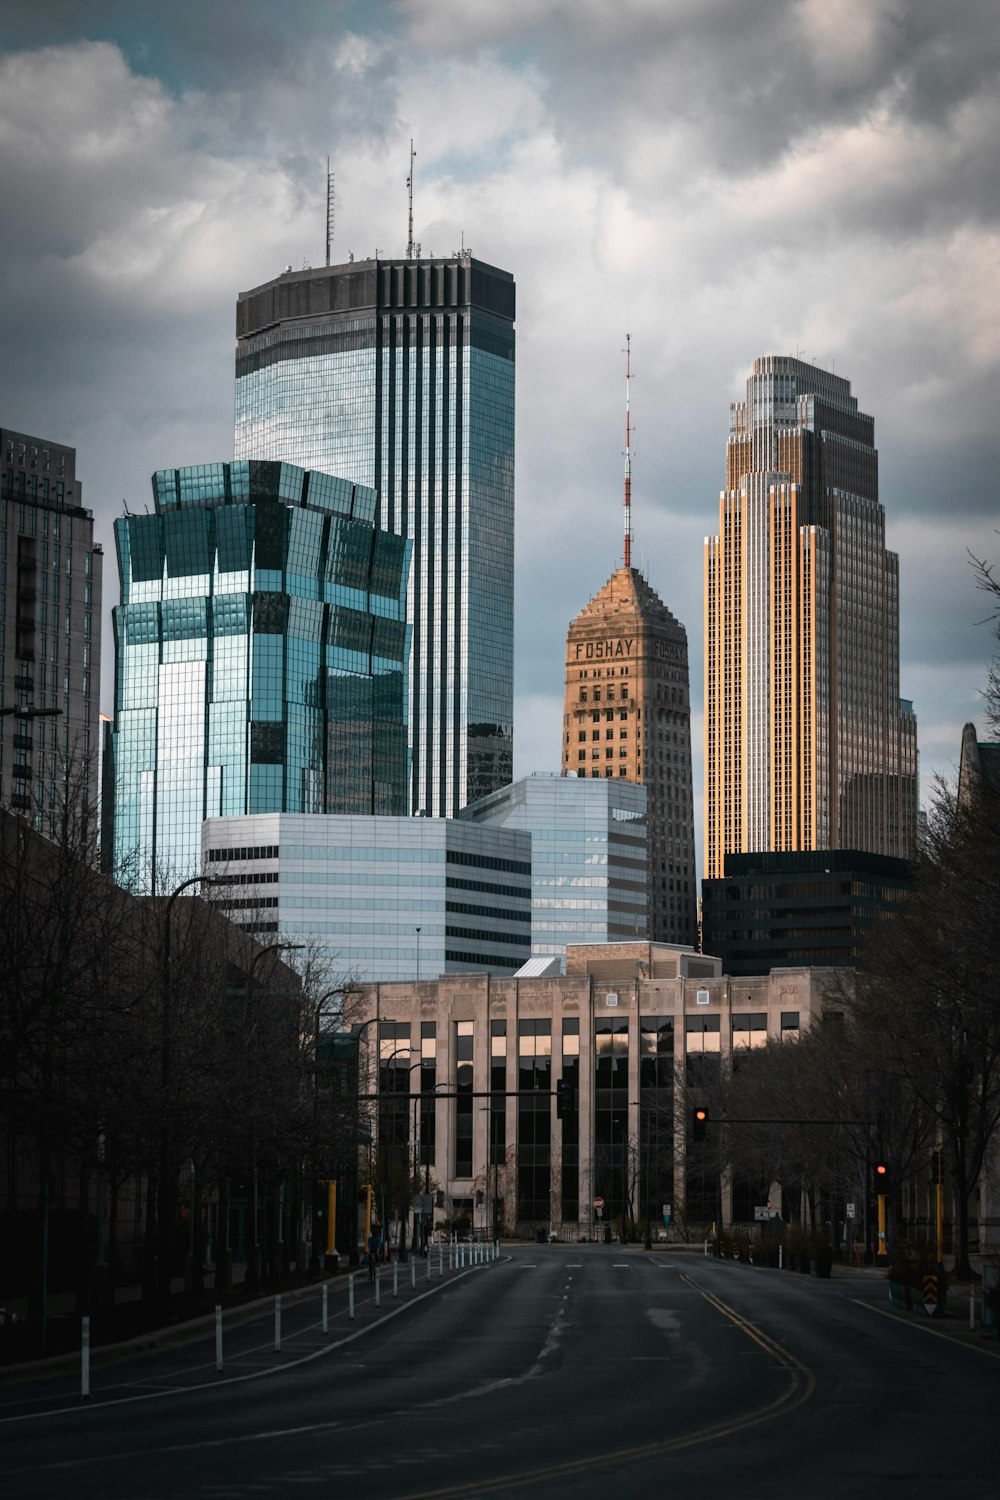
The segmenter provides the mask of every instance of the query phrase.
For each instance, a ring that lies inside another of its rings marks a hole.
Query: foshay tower
[[[648,868],[636,868],[635,880],[648,880],[649,936],[654,941],[695,945],[697,932],[695,856],[690,737],[690,706],[686,631],[631,562],[630,359],[627,350],[624,567],[619,568],[570,625],[567,639],[562,774],[594,777],[614,777],[646,785],[648,800]]]
[[[910,702],[899,698],[899,579],[897,555],[885,549],[885,515],[878,498],[878,460],[872,418],[859,411],[848,381],[795,358],[755,358],[744,402],[732,404],[725,490],[721,497],[719,534],[706,540],[706,648],[705,657],[707,878],[721,878],[726,854],[846,849],[908,859],[914,850],[916,814],[916,723]]]

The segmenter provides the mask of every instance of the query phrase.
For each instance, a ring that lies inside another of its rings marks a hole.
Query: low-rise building
[[[478,1232],[552,1230],[566,1238],[594,1237],[622,1216],[652,1223],[654,1236],[715,1218],[719,1187],[690,1172],[685,1088],[710,1087],[737,1049],[797,1035],[821,1012],[829,971],[796,969],[743,980],[723,975],[718,961],[684,948],[641,942],[568,948],[566,976],[518,979],[469,973],[415,982],[360,985],[351,1012],[365,1019],[361,1072],[377,1096],[377,1136],[383,1143],[381,1170],[388,1170],[387,1156],[412,1151],[407,1173],[418,1171],[436,1195],[435,1219],[467,1217]],[[732,1191],[724,1182],[721,1209],[726,1223],[733,1216]]]

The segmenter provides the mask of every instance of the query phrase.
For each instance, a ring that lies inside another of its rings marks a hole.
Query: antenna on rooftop
[[[334,236],[335,218],[335,176],[330,170],[330,159],[327,155],[326,223],[326,266],[329,267],[331,263],[331,254]]]
[[[626,433],[624,483],[624,565],[626,569],[631,568],[631,464],[630,441],[630,381],[631,377],[630,360],[630,343],[631,335],[627,332],[626,337],[626,385]]]
[[[415,152],[412,137],[410,143],[410,169],[407,179],[408,201],[408,228],[407,259],[412,260],[414,256],[413,215],[413,189]]]

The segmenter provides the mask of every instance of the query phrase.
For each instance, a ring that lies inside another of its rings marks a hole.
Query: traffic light
[[[560,1078],[556,1084],[556,1115],[558,1120],[564,1120],[570,1116],[572,1109],[572,1092],[566,1080]]]
[[[692,1142],[703,1142],[706,1137],[706,1128],[709,1118],[709,1113],[707,1108],[703,1106],[694,1107],[692,1122]]]
[[[889,1166],[883,1161],[878,1161],[873,1168],[873,1182],[876,1195],[888,1195],[891,1191],[891,1174]]]

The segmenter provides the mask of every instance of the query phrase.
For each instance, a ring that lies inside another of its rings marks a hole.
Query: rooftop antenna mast
[[[631,463],[630,440],[630,381],[631,377],[630,360],[630,344],[631,334],[626,333],[626,377],[626,435],[624,481],[624,564],[626,569],[631,568]]]
[[[407,259],[411,261],[414,257],[413,214],[413,187],[415,152],[412,137],[410,143],[410,170],[407,178],[408,200],[408,228]]]
[[[327,155],[327,183],[326,206],[326,266],[329,267],[331,263],[331,253],[334,237],[335,215],[335,176],[330,170],[330,159]]]

